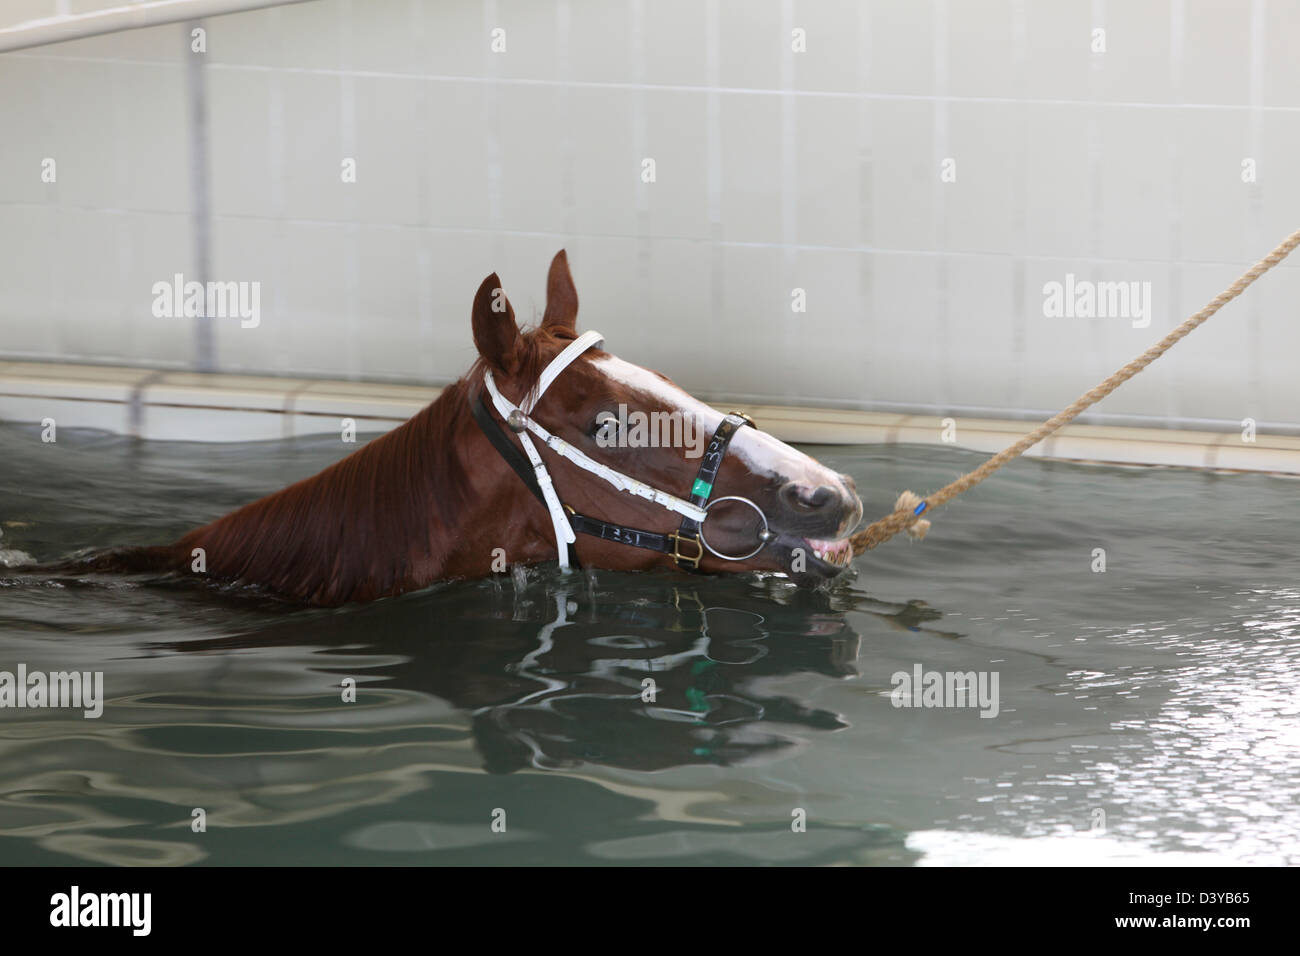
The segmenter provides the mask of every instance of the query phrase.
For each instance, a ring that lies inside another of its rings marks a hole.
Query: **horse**
[[[667,567],[698,573],[765,571],[785,573],[799,585],[814,586],[840,575],[852,559],[847,537],[863,516],[854,482],[757,428],[745,415],[719,413],[661,375],[603,351],[600,333],[577,331],[578,296],[564,249],[549,266],[545,310],[537,327],[522,331],[496,272],[484,278],[474,298],[470,324],[478,356],[468,372],[412,418],[314,475],[196,528],[169,545],[106,549],[44,570],[176,573],[226,585],[247,586],[300,605],[333,606],[391,597],[443,580],[485,577],[512,567],[543,564],[630,571]],[[678,443],[640,440],[630,414],[666,416],[712,438],[696,460]]]

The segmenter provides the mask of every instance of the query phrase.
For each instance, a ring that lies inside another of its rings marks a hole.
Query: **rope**
[[[1082,395],[1067,407],[1010,446],[976,468],[923,499],[908,490],[899,495],[892,512],[853,535],[850,539],[854,555],[860,555],[903,531],[915,538],[924,538],[931,522],[920,517],[923,512],[940,506],[979,483],[1001,467],[1059,429],[1135,375],[1239,295],[1257,279],[1280,262],[1300,244],[1300,230],[1291,235],[1202,309],[1190,317],[1140,356]]]

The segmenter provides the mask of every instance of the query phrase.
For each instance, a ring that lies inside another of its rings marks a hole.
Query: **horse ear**
[[[555,256],[549,269],[547,288],[547,303],[541,324],[543,328],[575,331],[578,306],[578,300],[576,290],[569,267],[565,250],[561,250]]]
[[[475,296],[472,313],[472,326],[474,342],[481,356],[494,368],[508,374],[514,370],[518,362],[520,343],[520,336],[513,309],[506,297],[497,274],[493,273],[482,282]]]

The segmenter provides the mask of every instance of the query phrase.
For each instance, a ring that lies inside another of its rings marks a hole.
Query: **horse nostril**
[[[807,513],[820,511],[838,503],[840,497],[834,488],[823,485],[815,487],[790,481],[780,491],[781,501],[793,510]]]

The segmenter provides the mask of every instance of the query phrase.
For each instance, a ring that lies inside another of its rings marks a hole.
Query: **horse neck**
[[[464,383],[458,383],[403,425],[379,437],[314,476],[247,505],[187,534],[174,546],[187,563],[194,547],[205,550],[208,571],[218,578],[244,580],[311,603],[334,604],[395,594],[449,575],[448,566],[464,535],[470,489],[464,452],[474,425],[466,407]]]
[[[472,373],[451,387],[404,425],[368,445],[380,456],[368,472],[382,477],[382,485],[371,498],[377,521],[388,519],[395,508],[403,514],[402,540],[390,537],[396,551],[407,554],[411,574],[408,585],[421,586],[444,578],[476,578],[503,571],[505,566],[554,560],[556,556],[549,518],[474,421],[468,405],[481,383]]]

